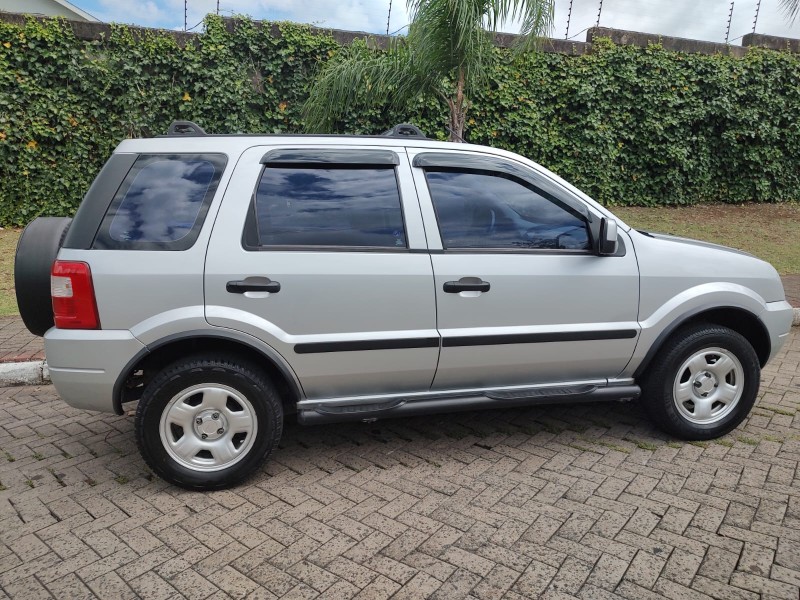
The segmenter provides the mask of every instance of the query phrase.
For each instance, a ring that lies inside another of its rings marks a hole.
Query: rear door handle
[[[278,293],[281,288],[281,284],[276,281],[267,280],[266,282],[257,282],[245,280],[235,280],[227,282],[226,287],[227,292],[232,293],[243,294],[247,292],[259,292]]]
[[[448,281],[443,284],[443,291],[446,293],[457,293],[469,291],[482,292],[486,292],[490,291],[490,283],[483,280],[466,282],[461,280],[457,281]]]

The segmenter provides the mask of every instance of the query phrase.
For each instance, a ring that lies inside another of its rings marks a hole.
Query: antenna
[[[730,29],[731,29],[732,16],[734,8],[734,1],[732,1],[730,7],[730,9],[727,23],[727,27],[725,37],[725,44],[728,44],[729,40]]]
[[[597,17],[597,21],[595,27],[599,27],[601,14],[603,5],[603,0],[600,0],[598,13]]]
[[[567,24],[566,28],[565,39],[569,39],[569,32],[570,26],[571,16],[573,5],[573,0],[570,0],[569,5],[567,19]]]
[[[761,0],[758,0],[756,6],[755,17],[754,17],[752,34],[756,34],[756,27],[760,9]]]
[[[216,14],[219,15],[220,9],[220,0],[217,0],[216,5]]]
[[[184,0],[184,31],[187,31],[188,25],[188,0]]]
[[[387,19],[386,35],[388,36],[389,34],[390,22],[392,7],[392,0],[389,0],[389,7]]]

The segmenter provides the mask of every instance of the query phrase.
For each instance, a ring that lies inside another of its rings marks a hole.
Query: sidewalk
[[[30,334],[26,329],[18,316],[10,316],[8,317],[0,317],[0,363],[12,363],[34,361],[39,361],[44,359],[43,339]],[[800,307],[800,274],[782,276],[786,297],[790,304],[795,307]]]

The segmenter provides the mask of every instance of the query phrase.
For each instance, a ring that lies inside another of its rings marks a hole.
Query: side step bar
[[[415,398],[395,398],[378,402],[341,405],[319,405],[306,408],[300,407],[298,411],[298,423],[308,425],[353,421],[371,422],[380,419],[417,416],[427,414],[456,412],[489,409],[591,402],[618,401],[637,400],[641,393],[639,385],[630,385],[599,387],[592,385],[573,386],[535,390],[495,391],[466,395],[455,397],[446,393],[427,395]]]

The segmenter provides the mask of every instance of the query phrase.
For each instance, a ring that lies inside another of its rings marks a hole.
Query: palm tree
[[[494,35],[505,21],[518,21],[522,24],[516,50],[535,49],[540,37],[552,28],[554,0],[407,0],[411,21],[407,37],[392,38],[386,52],[372,51],[365,42],[355,43],[344,49],[324,66],[310,89],[310,96],[304,107],[305,122],[309,131],[329,131],[346,110],[359,99],[372,105],[388,105],[398,109],[420,94],[435,94],[445,101],[449,108],[449,137],[451,141],[461,141],[472,94],[485,83],[492,58]]]

